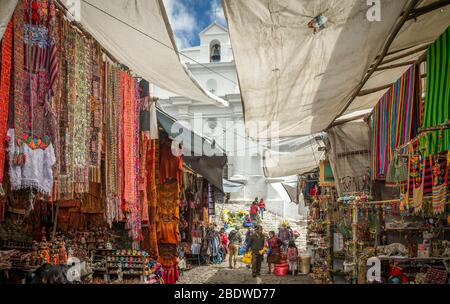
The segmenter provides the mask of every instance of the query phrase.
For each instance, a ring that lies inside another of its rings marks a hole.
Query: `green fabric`
[[[450,55],[450,26],[429,48],[427,52],[427,71],[426,96],[423,123],[423,128],[435,127],[450,122]],[[450,149],[450,129],[446,129],[427,133],[420,138],[420,146],[424,152],[424,156],[433,155]]]

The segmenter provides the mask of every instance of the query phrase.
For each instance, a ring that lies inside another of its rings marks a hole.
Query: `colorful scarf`
[[[158,251],[157,222],[157,183],[158,179],[159,149],[159,140],[151,140],[150,143],[151,147],[148,151],[148,169],[147,174],[148,186],[149,208],[149,224],[148,224],[150,248],[149,252],[152,257],[157,258],[158,256]]]
[[[13,31],[13,23],[12,20],[8,23],[1,42],[1,51],[0,98],[0,195],[4,194],[2,185],[4,172],[6,151],[5,145],[7,129],[9,109],[10,91],[11,70],[12,62]]]
[[[139,189],[139,99],[139,89],[137,81],[126,72],[122,71],[120,75],[120,84],[123,104],[121,141],[122,143],[122,167],[123,177],[122,182],[123,186],[122,191],[122,209],[127,215],[127,221],[126,228],[130,230],[129,233],[136,247],[136,242],[142,240],[141,224],[140,205],[139,197],[138,193]]]
[[[413,121],[414,110],[417,100],[414,96],[415,79],[416,67],[411,67],[391,88],[380,100],[374,109],[372,119],[372,179],[385,179],[388,168],[398,147],[408,142],[415,135],[411,130],[415,128],[412,123]]]
[[[103,105],[102,99],[103,88],[102,90],[103,69],[102,54],[100,46],[96,43],[93,49],[92,74],[92,89],[90,111],[92,115],[90,123],[90,156],[89,154],[90,168],[89,176],[91,182],[100,183],[101,181],[100,171],[101,161],[101,141],[103,118]]]
[[[120,78],[118,77],[119,73],[118,69],[110,63],[106,63],[105,68],[107,77],[106,82],[105,118],[105,152],[106,156],[105,163],[105,175],[106,179],[105,183],[106,209],[106,220],[111,226],[113,222],[121,220],[123,216],[120,207],[121,184],[120,155],[120,127],[121,107]]]
[[[88,176],[89,164],[90,122],[91,113],[89,96],[92,78],[91,70],[91,62],[92,56],[91,49],[92,45],[90,41],[81,36],[75,29],[70,28],[67,35],[67,61],[68,59],[67,72],[68,104],[68,137],[66,154],[67,168],[69,177],[74,193],[87,193],[89,190],[89,183]]]
[[[447,29],[428,49],[427,54],[427,81],[426,85],[427,91],[425,102],[423,124],[423,128],[428,128],[450,123],[450,54],[450,28]],[[450,130],[447,125],[447,129],[437,130],[423,134],[420,138],[420,146],[423,151],[425,158],[429,155],[435,155],[441,152],[444,152],[450,149]]]

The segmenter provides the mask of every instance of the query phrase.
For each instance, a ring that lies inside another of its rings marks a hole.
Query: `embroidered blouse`
[[[52,168],[56,161],[53,145],[51,144],[45,149],[32,149],[26,144],[22,144],[23,153],[25,156],[25,163],[21,166],[14,165],[12,161],[14,155],[19,149],[15,142],[15,129],[8,129],[8,135],[10,139],[9,144],[9,163],[10,179],[12,190],[29,189],[34,189],[46,195],[51,195],[53,184],[53,172]]]

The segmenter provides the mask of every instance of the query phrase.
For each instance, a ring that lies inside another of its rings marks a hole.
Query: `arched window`
[[[214,79],[209,79],[206,84],[208,91],[212,93],[213,94],[217,94],[217,81]]]
[[[213,40],[210,45],[210,62],[220,62],[221,58],[221,46],[219,41],[215,40]]]

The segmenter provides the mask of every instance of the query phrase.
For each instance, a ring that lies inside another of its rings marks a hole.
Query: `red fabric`
[[[221,242],[222,246],[226,246],[224,247],[228,246],[229,241],[228,239],[228,235],[227,237],[226,233],[224,233],[220,235]]]
[[[13,21],[11,20],[8,24],[3,36],[1,43],[2,54],[1,57],[1,63],[0,96],[0,188],[3,181],[4,170],[5,160],[5,152],[7,127],[9,110],[10,84],[11,75],[12,55],[13,27]]]
[[[160,148],[160,184],[164,184],[166,180],[171,179],[176,179],[180,183],[182,180],[182,176],[183,164],[181,156],[174,155],[172,152],[172,145],[171,141],[167,140],[162,142]]]
[[[257,214],[259,209],[257,205],[256,204],[252,204],[250,208],[250,214]]]

